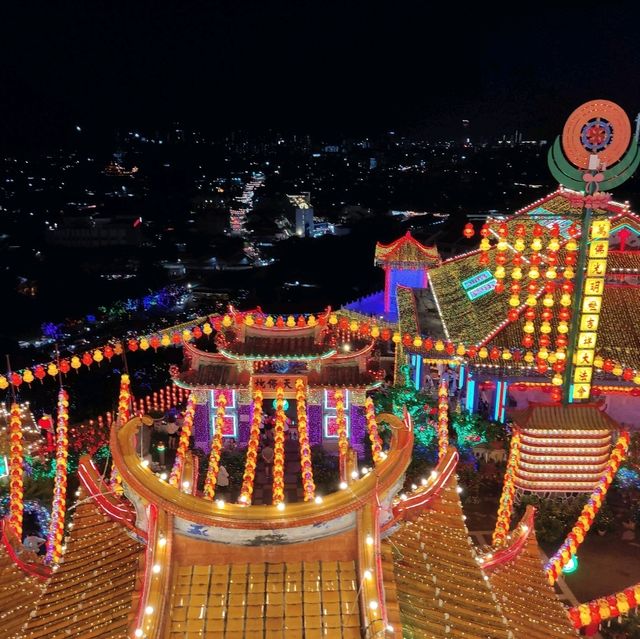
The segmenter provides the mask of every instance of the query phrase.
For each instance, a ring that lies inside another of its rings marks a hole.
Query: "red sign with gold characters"
[[[295,398],[296,394],[296,379],[302,379],[306,386],[306,375],[286,375],[273,373],[275,374],[254,374],[252,377],[252,391],[260,389],[263,393],[263,397],[268,398],[275,397],[276,388],[281,384],[284,390],[284,396],[287,398]]]
[[[573,400],[586,400],[590,397],[598,329],[604,289],[604,278],[606,271],[609,242],[610,222],[606,219],[599,219],[592,222],[590,228],[590,240],[587,264],[587,275],[582,293],[580,323],[580,331],[578,335],[576,356],[573,377]]]

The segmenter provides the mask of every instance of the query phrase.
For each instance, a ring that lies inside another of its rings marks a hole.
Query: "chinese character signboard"
[[[604,289],[604,277],[606,272],[610,226],[610,221],[605,219],[592,221],[589,234],[590,242],[586,269],[587,273],[582,294],[576,356],[573,377],[573,401],[580,400],[588,400],[590,395],[598,327]]]
[[[275,397],[276,388],[280,383],[283,386],[285,398],[295,398],[296,394],[296,379],[302,379],[306,383],[306,375],[300,375],[264,374],[254,374],[252,378],[253,391],[260,389],[262,391],[265,398],[270,398]]]

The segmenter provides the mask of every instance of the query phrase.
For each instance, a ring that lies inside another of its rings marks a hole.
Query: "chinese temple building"
[[[262,393],[264,414],[275,413],[275,403],[278,386],[282,386],[287,416],[295,421],[297,417],[296,380],[301,379],[304,384],[304,400],[307,407],[310,445],[321,444],[333,450],[338,448],[337,400],[342,400],[347,440],[354,450],[362,453],[366,434],[365,419],[365,393],[382,384],[383,372],[372,369],[372,352],[375,341],[373,337],[355,334],[330,323],[331,312],[318,315],[274,319],[258,310],[244,313],[231,309],[225,326],[219,318],[211,318],[217,334],[210,340],[200,339],[197,345],[186,343],[184,347],[185,360],[183,370],[174,372],[174,383],[195,393],[196,400],[194,430],[195,445],[208,451],[213,431],[218,399],[222,394],[226,398],[223,438],[235,438],[239,446],[246,446],[250,437],[252,406],[257,389]]]
[[[456,476],[457,452],[451,447],[431,475],[407,495],[397,496],[413,449],[412,425],[391,416],[380,416],[392,425],[394,434],[388,451],[369,472],[352,475],[341,490],[306,503],[249,506],[205,498],[183,479],[191,476],[186,463],[176,486],[161,479],[144,464],[136,449],[136,437],[145,423],[138,417],[112,429],[111,449],[126,497],[115,497],[87,457],[80,464],[81,487],[62,562],[52,572],[24,554],[16,564],[7,561],[7,552],[15,558],[16,541],[6,529],[1,553],[4,592],[22,592],[19,606],[15,597],[0,597],[0,617],[11,617],[8,639],[54,639],[91,637],[181,639],[240,639],[247,636],[257,639],[376,639],[444,637],[479,639],[569,638],[577,636],[570,619],[544,577],[529,513],[508,537],[506,546],[491,554],[472,545],[464,520]],[[526,592],[526,615],[522,596]]]

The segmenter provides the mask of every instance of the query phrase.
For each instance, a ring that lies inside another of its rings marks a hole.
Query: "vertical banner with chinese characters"
[[[604,289],[609,241],[610,222],[606,219],[592,221],[589,231],[590,242],[586,270],[586,275],[581,302],[578,337],[575,354],[575,365],[573,371],[573,401],[580,400],[586,400],[590,398],[597,336]]]

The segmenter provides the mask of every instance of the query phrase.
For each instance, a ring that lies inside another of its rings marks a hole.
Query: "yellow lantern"
[[[144,337],[140,339],[139,348],[144,351],[148,350],[150,346],[149,342],[146,337]],[[96,360],[95,354],[94,355],[94,360],[97,361],[101,361],[97,359]]]
[[[99,363],[104,359],[104,355],[100,349],[96,349],[93,354],[93,360]]]
[[[252,315],[250,314],[249,314],[245,317],[244,321],[245,325],[250,327],[254,325],[255,323],[255,321]]]
[[[565,268],[563,272],[563,276],[567,279],[573,279],[575,276],[575,271],[569,266]]]
[[[289,315],[286,322],[286,326],[289,327],[295,327],[296,325],[295,318],[291,315]]]
[[[563,293],[560,299],[560,304],[565,307],[569,307],[570,306],[572,302],[571,297],[568,293]]]
[[[456,354],[460,356],[464,356],[466,352],[466,350],[463,344],[461,342],[456,349]]]
[[[570,239],[565,245],[565,249],[570,252],[574,252],[578,249],[577,243],[574,239]]]
[[[392,341],[396,344],[397,344],[401,341],[401,337],[399,332],[394,332],[392,337]]]
[[[549,322],[547,321],[543,321],[540,328],[540,332],[544,334],[549,334],[551,331],[551,326]]]
[[[548,362],[549,364],[553,364],[558,360],[557,355],[555,352],[551,352],[548,357]]]
[[[380,335],[380,330],[378,326],[374,325],[371,329],[371,337],[376,338],[378,338]]]
[[[523,252],[525,249],[525,243],[523,239],[521,238],[517,238],[514,243],[514,247],[517,252]]]
[[[351,332],[355,332],[358,331],[359,325],[357,321],[353,320],[352,320],[349,325],[349,329]]]
[[[331,314],[329,320],[329,324],[334,325],[335,325],[338,323],[338,319],[336,315],[335,314]]]
[[[203,333],[208,336],[212,334],[213,330],[213,329],[210,323],[208,322],[206,322],[203,326]]]
[[[192,335],[190,330],[188,329],[184,329],[182,333],[183,340],[186,342],[190,341],[192,339]]]
[[[640,385],[640,374],[636,374],[633,378],[633,382],[638,385]]]
[[[479,357],[482,359],[486,359],[488,356],[488,349],[485,347],[481,347],[479,351],[478,352]]]
[[[24,372],[22,377],[24,382],[28,383],[29,384],[34,381],[34,376],[31,370],[27,368]]]
[[[529,294],[526,299],[526,305],[532,307],[536,306],[537,302],[537,298],[532,294]]]
[[[612,372],[613,374],[617,376],[621,376],[623,372],[623,368],[620,364],[616,364],[613,369]]]
[[[505,276],[505,270],[504,266],[500,265],[499,264],[496,268],[496,269],[494,274],[497,279],[503,279]]]
[[[566,334],[569,330],[568,324],[566,321],[562,320],[558,322],[557,330],[559,334]]]
[[[512,359],[512,355],[510,351],[509,350],[505,348],[502,353],[502,359],[506,361],[508,361]]]
[[[549,268],[545,273],[545,277],[550,280],[558,278],[557,277],[557,271],[553,268]]]
[[[522,279],[522,269],[519,267],[514,267],[511,274],[512,279],[517,280],[517,281]]]
[[[165,347],[167,347],[171,344],[171,340],[168,334],[164,333],[161,338],[161,345]]]
[[[538,268],[534,265],[532,265],[529,270],[528,275],[529,279],[535,280],[539,278],[540,274]]]
[[[563,383],[562,377],[561,375],[556,373],[553,377],[552,380],[552,384],[555,386],[561,386]]]
[[[535,329],[534,326],[533,322],[529,320],[527,320],[524,325],[523,327],[523,331],[528,334],[533,334]]]
[[[538,353],[538,358],[544,360],[546,360],[547,359],[549,354],[547,349],[544,347],[540,349]]]
[[[531,351],[527,351],[523,358],[526,363],[533,363],[535,359],[534,355]]]
[[[561,350],[557,350],[559,351],[556,351],[555,355],[558,361],[562,361],[566,359],[566,355],[565,351]]]
[[[443,340],[437,340],[435,344],[435,349],[440,352],[443,351],[445,347],[443,342],[441,341]]]
[[[483,238],[480,243],[480,249],[484,251],[488,251],[490,248],[490,243],[488,238]]]
[[[81,362],[79,357],[77,356],[73,356],[70,363],[71,367],[77,370],[81,367]]]
[[[268,328],[272,328],[274,325],[274,320],[272,316],[270,315],[266,318],[265,325]]]
[[[498,251],[502,252],[506,251],[508,247],[508,243],[504,239],[500,239],[497,243],[496,247]]]
[[[560,242],[559,242],[558,238],[551,238],[548,245],[548,249],[552,251],[558,251],[560,246]]]
[[[423,343],[423,342],[420,336],[418,335],[414,338],[413,342],[413,346],[417,348],[421,347]]]
[[[47,372],[50,376],[54,377],[58,375],[59,371],[57,365],[54,363],[50,363],[47,368]]]
[[[313,327],[317,325],[317,320],[314,315],[310,315],[307,320],[307,325],[311,327]]]
[[[9,386],[7,378],[4,376],[0,376],[0,390],[5,390]]]
[[[510,296],[509,302],[510,306],[515,307],[513,308],[518,307],[520,303],[520,299],[518,295],[514,294]]]
[[[536,252],[541,250],[542,248],[542,242],[540,238],[536,237],[532,240],[531,247],[531,249]]]
[[[225,314],[222,320],[222,325],[227,328],[231,326],[233,322],[231,318],[228,314]]]
[[[546,308],[550,308],[552,307],[554,303],[553,296],[550,294],[546,294],[543,299],[543,304]]]

